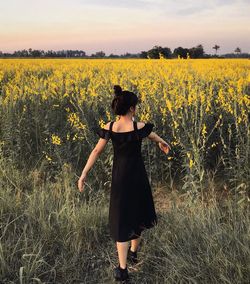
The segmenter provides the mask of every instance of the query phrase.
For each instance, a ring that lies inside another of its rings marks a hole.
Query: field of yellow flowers
[[[179,59],[173,60],[133,59],[0,59],[0,259],[0,283],[112,283],[111,271],[118,261],[116,247],[110,237],[108,222],[108,210],[113,149],[111,142],[107,143],[105,150],[98,159],[88,175],[86,190],[80,193],[77,187],[77,181],[91,151],[100,138],[95,131],[109,120],[119,119],[111,112],[111,103],[113,96],[113,85],[120,84],[123,89],[134,91],[140,97],[140,105],[137,109],[135,120],[155,123],[154,131],[173,147],[167,156],[149,139],[143,139],[142,148],[146,168],[152,186],[159,223],[155,228],[143,233],[143,242],[139,249],[140,266],[131,271],[133,283],[243,283],[249,283],[250,268],[249,264],[250,192],[249,188],[250,174],[249,160],[250,144],[249,112],[250,102],[250,60],[236,59]]]
[[[186,190],[192,186],[198,189],[203,188],[207,176],[220,176],[237,186],[244,189],[248,188],[249,168],[249,152],[250,60],[244,59],[185,59],[168,60],[132,59],[126,60],[106,59],[3,59],[0,62],[0,132],[1,154],[19,168],[33,169],[39,167],[50,172],[56,171],[64,164],[71,164],[76,171],[80,172],[92,148],[98,139],[95,129],[112,119],[117,119],[111,111],[110,105],[113,95],[113,85],[120,84],[122,88],[133,91],[140,97],[140,107],[137,111],[136,121],[149,121],[155,124],[154,131],[171,144],[173,151],[167,157],[156,147],[150,147],[150,141],[146,141],[143,145],[146,166],[151,180],[159,182],[182,180],[182,186]],[[110,178],[112,148],[109,142],[106,150],[92,172],[97,181],[103,175],[105,181]]]

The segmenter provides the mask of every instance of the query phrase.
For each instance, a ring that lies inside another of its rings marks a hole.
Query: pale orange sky
[[[0,18],[0,51],[7,52],[28,48],[49,50],[76,49],[84,50],[89,55],[98,51],[103,50],[107,55],[111,53],[120,54],[127,52],[134,53],[149,49],[156,45],[166,46],[172,49],[180,46],[189,48],[198,44],[203,44],[206,53],[214,53],[213,47],[215,43],[221,46],[218,54],[234,51],[239,45],[243,52],[250,52],[250,0],[209,0],[205,1],[197,0],[108,0],[45,0],[41,1],[21,0],[9,0],[1,3]]]

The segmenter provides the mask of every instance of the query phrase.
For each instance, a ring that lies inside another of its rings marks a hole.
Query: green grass
[[[69,169],[59,174],[54,182],[48,181],[41,182],[37,177],[36,171],[26,176],[10,167],[3,167],[0,176],[0,227],[1,231],[0,246],[0,283],[113,283],[112,270],[118,262],[115,244],[109,236],[108,219],[109,191],[105,189],[93,193],[88,189],[82,193],[78,192],[76,185],[76,179]],[[169,206],[167,210],[156,206],[159,221],[157,226],[142,233],[142,240],[138,256],[143,261],[138,267],[138,271],[130,270],[132,283],[250,283],[250,232],[249,203],[248,199],[239,202],[239,198],[232,194],[219,200],[213,191],[203,202],[199,195],[194,199],[187,193],[182,201],[176,201],[180,193],[156,189],[161,192],[161,205],[165,196]]]

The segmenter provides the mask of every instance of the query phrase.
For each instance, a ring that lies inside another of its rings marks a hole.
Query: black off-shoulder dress
[[[137,128],[137,122],[133,121],[134,125],[134,130],[127,132],[112,132],[112,126],[115,121],[111,121],[109,130],[99,127],[95,132],[102,138],[108,140],[111,138],[113,146],[114,154],[112,172],[111,191],[109,209],[109,225],[111,238],[115,241],[122,242],[137,238],[139,237],[144,229],[149,229],[158,223],[150,185],[141,152],[141,146],[143,138],[146,138],[151,132],[154,126],[154,123],[147,123],[140,129]]]

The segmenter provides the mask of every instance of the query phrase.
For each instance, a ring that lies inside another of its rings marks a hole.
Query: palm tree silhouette
[[[241,50],[238,46],[234,51],[235,53],[239,55],[241,52]]]
[[[219,47],[216,43],[214,47],[211,47],[216,50],[216,54],[217,54],[217,50],[221,47],[220,46]]]

